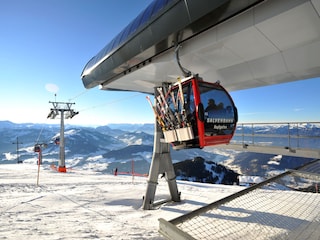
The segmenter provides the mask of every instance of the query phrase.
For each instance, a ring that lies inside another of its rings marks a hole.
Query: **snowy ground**
[[[0,239],[44,239],[48,240],[65,239],[164,239],[158,232],[159,226],[158,218],[170,220],[183,214],[231,194],[242,189],[242,187],[194,183],[178,181],[178,188],[181,193],[181,203],[166,203],[155,210],[141,210],[142,198],[146,190],[147,182],[145,177],[116,176],[87,171],[82,169],[74,169],[66,173],[55,172],[47,166],[41,166],[39,177],[39,185],[37,185],[38,167],[33,164],[8,164],[0,166],[0,213],[1,217],[0,230]],[[168,198],[168,188],[164,179],[160,179],[156,193],[156,198],[161,199]]]

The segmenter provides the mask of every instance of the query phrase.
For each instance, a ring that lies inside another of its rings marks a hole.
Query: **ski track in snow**
[[[108,175],[82,169],[74,169],[66,173],[55,172],[47,166],[40,166],[39,187],[37,181],[38,166],[31,164],[7,164],[0,166],[0,213],[1,217],[0,232],[0,239],[44,239],[48,240],[67,239],[164,239],[158,232],[159,224],[157,219],[162,218],[170,220],[242,189],[238,186],[229,186],[178,181],[178,189],[181,193],[181,203],[167,203],[154,210],[142,210],[142,198],[145,193],[147,185],[147,179],[143,177],[121,176]],[[164,179],[159,179],[155,200],[169,198],[169,190]]]

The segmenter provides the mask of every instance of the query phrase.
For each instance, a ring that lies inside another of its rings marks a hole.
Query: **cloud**
[[[59,87],[56,85],[51,83],[47,83],[45,86],[46,90],[53,93],[57,93],[59,91]]]
[[[304,108],[294,108],[295,113],[296,112],[299,112],[304,110]]]

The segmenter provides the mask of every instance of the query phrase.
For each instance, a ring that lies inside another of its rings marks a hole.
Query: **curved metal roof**
[[[125,28],[95,56],[87,63],[82,73],[82,77],[85,87],[90,88],[132,71],[134,67],[140,64],[146,64],[146,61],[151,61],[153,57],[173,47],[175,41],[179,43],[197,34],[205,29],[214,25],[238,11],[243,10],[252,5],[253,2],[258,2],[262,0],[250,1],[242,1],[231,11],[225,12],[230,2],[227,0],[211,1],[213,0],[192,1],[174,0],[155,0],[143,11]]]
[[[102,67],[102,65],[106,64],[105,62],[112,60],[112,55],[116,55],[121,51],[120,48],[124,45],[129,43],[132,38],[138,34],[146,26],[151,24],[152,19],[160,15],[164,11],[168,8],[168,5],[173,4],[174,0],[155,0],[143,11],[128,25],[117,35],[95,56],[87,63],[83,71],[82,76],[86,76],[88,73],[92,74],[97,68]],[[143,49],[146,48],[142,45]]]
[[[222,0],[218,1],[206,0],[155,0],[135,19],[95,56],[88,62],[81,75],[84,86],[90,88],[100,85],[103,90],[126,90],[153,93],[153,88],[162,82],[172,80],[182,74],[174,58],[174,44],[181,44],[180,59],[183,66],[194,73],[198,73],[204,80],[213,82],[220,80],[223,86],[230,91],[310,78],[320,76],[320,0],[270,0],[266,1],[256,0],[239,1],[235,0]]]

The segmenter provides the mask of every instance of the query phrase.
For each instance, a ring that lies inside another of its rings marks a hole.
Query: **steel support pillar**
[[[42,165],[42,150],[40,146],[40,151],[38,153],[38,165]]]
[[[66,172],[65,161],[65,152],[64,129],[64,110],[61,110],[61,114],[60,131],[60,143],[59,145],[60,149],[59,156],[58,171],[61,172]]]
[[[150,168],[146,193],[143,200],[143,210],[150,210],[153,208],[156,189],[158,182],[159,175],[164,173],[167,181],[171,197],[171,201],[180,202],[180,194],[178,191],[174,169],[170,153],[170,145],[162,141],[163,139],[163,134],[162,130],[156,120],[155,123],[154,146],[152,160]]]

